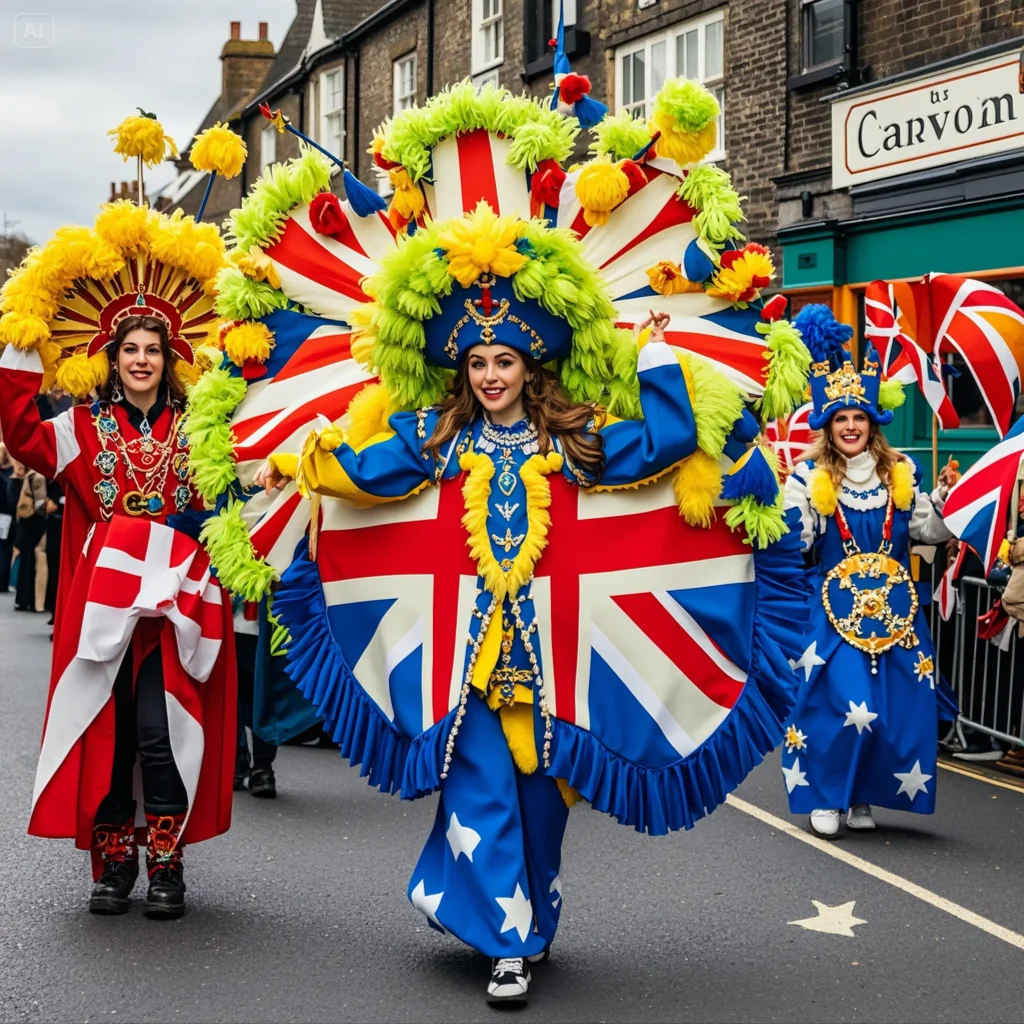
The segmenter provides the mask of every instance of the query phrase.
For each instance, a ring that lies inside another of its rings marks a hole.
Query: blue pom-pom
[[[724,500],[737,501],[750,495],[759,503],[766,506],[771,505],[776,501],[779,491],[779,485],[775,474],[760,447],[756,447],[750,450],[748,457],[724,478],[721,496]]]
[[[760,433],[760,426],[757,420],[750,411],[744,408],[740,416],[734,423],[730,434],[731,438],[744,443],[750,443]]]
[[[346,168],[343,177],[346,196],[353,211],[360,217],[366,217],[375,212],[386,210],[387,205],[382,197],[363,183]]]
[[[827,306],[819,304],[810,304],[802,308],[794,320],[794,325],[801,335],[803,341],[815,362],[824,362],[832,355],[840,350],[853,336],[853,328],[837,321],[831,310]]]
[[[707,280],[714,271],[714,263],[701,248],[696,238],[687,245],[683,261],[683,268],[688,281],[701,283]]]
[[[582,129],[589,129],[594,127],[602,121],[608,112],[608,106],[584,94],[573,106],[574,114]]]

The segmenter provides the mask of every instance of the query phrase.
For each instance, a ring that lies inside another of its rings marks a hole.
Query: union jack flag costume
[[[533,956],[550,946],[562,906],[560,847],[570,804],[581,798],[640,831],[656,834],[689,827],[716,807],[777,742],[797,684],[789,663],[803,648],[795,627],[806,599],[796,536],[783,517],[774,459],[746,402],[792,413],[809,358],[789,324],[762,319],[760,293],[772,273],[766,250],[741,244],[727,179],[690,166],[714,145],[714,134],[664,122],[655,130],[619,119],[589,166],[568,175],[562,169],[578,127],[557,110],[468,82],[432,99],[427,121],[401,115],[377,136],[374,161],[396,191],[387,213],[317,193],[280,212],[273,236],[257,240],[277,271],[284,308],[259,318],[277,344],[255,373],[237,358],[224,371],[249,388],[233,417],[237,477],[220,515],[248,520],[255,556],[250,575],[281,575],[272,611],[289,630],[288,670],[349,758],[375,786],[411,799],[440,789],[438,818],[409,884],[409,899],[432,923],[493,957]],[[599,436],[605,461],[599,475],[576,464],[560,436],[542,437],[530,421],[503,427],[477,411],[435,450],[430,445],[446,390],[471,348],[505,346],[556,378],[571,402],[596,407],[585,432]],[[317,339],[334,346],[334,362],[306,389],[287,381]],[[269,498],[248,488],[257,460],[269,453],[274,470],[293,481]],[[649,306],[673,308],[667,343],[637,333]],[[705,102],[699,86],[676,82],[683,102]],[[582,86],[564,71],[562,100],[569,104]],[[275,433],[290,436],[272,454],[263,446]]]

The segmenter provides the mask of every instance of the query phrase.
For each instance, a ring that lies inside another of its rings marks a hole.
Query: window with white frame
[[[471,0],[472,16],[471,73],[476,76],[502,63],[504,59],[504,35],[503,0]]]
[[[340,67],[323,73],[320,78],[320,141],[324,148],[340,159],[343,157],[345,115],[344,114],[344,68]]]
[[[624,44],[616,50],[616,108],[628,110],[637,118],[645,118],[650,115],[653,99],[667,78],[689,77],[705,86],[718,100],[721,110],[718,121],[717,146],[707,159],[718,160],[725,156],[724,14],[719,12],[675,25],[666,31]]]
[[[269,125],[262,129],[260,137],[260,153],[261,167],[265,169],[276,161],[276,147],[278,131],[273,125]]]
[[[415,105],[416,100],[417,56],[415,52],[398,59],[393,64],[393,82],[394,110],[395,114]]]

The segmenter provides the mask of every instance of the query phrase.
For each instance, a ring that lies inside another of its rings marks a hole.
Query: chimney
[[[268,23],[264,22],[259,23],[259,38],[251,40],[242,39],[241,22],[233,20],[230,24],[231,38],[224,44],[221,55],[222,65],[222,84],[221,97],[228,109],[234,109],[258,91],[262,85],[276,55],[273,43],[269,40]]]

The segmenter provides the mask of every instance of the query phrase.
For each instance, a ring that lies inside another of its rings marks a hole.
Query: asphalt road
[[[564,911],[551,962],[535,968],[530,1007],[514,1016],[521,1021],[1021,1021],[1024,1017],[1024,851],[1024,794],[940,769],[938,810],[932,819],[881,811],[876,834],[845,837],[828,848],[856,855],[856,863],[840,861],[751,812],[758,809],[803,828],[803,820],[789,818],[777,757],[771,757],[739,790],[740,803],[722,808],[691,832],[652,840],[584,807],[572,811],[564,853]],[[278,758],[279,799],[270,803],[236,793],[234,825],[229,835],[187,850],[188,914],[178,922],[149,922],[139,911],[107,919],[85,911],[90,882],[87,855],[64,843],[25,835],[51,651],[44,615],[13,614],[10,594],[0,601],[0,1021],[476,1021],[496,1018],[483,999],[488,963],[471,950],[430,930],[404,898],[407,879],[432,820],[434,801],[404,802],[375,792],[329,750],[284,747]],[[793,921],[833,922],[833,932],[811,930]]]

